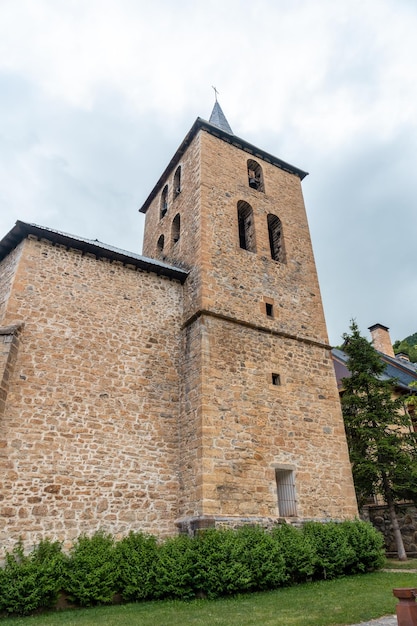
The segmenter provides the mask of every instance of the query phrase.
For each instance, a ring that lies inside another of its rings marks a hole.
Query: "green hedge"
[[[61,589],[61,584],[64,566],[64,559],[60,544],[46,540],[40,542],[29,555],[25,555],[21,540],[17,543],[12,552],[6,554],[5,565],[0,571],[0,613],[27,615],[41,608],[51,608],[55,606]]]
[[[285,584],[290,585],[305,582],[313,576],[314,570],[314,564],[316,557],[315,549],[307,535],[298,528],[287,524],[276,526],[272,531],[272,536],[279,547],[280,553],[284,560],[286,579]]]
[[[84,535],[78,538],[66,559],[62,579],[62,587],[65,591],[70,601],[80,606],[90,606],[102,604],[110,604],[117,590],[118,568],[115,543],[111,535],[100,531],[90,537]]]
[[[383,538],[370,524],[355,520],[338,523],[330,522],[325,524],[310,522],[299,528],[283,524],[269,532],[259,527],[244,526],[236,530],[203,530],[195,537],[179,536],[158,542],[154,536],[132,532],[122,540],[116,541],[105,532],[98,532],[91,537],[81,536],[74,545],[68,555],[64,555],[58,542],[43,541],[28,555],[24,554],[21,541],[7,554],[4,567],[0,569],[0,614],[26,615],[38,610],[54,607],[60,592],[64,592],[73,603],[79,606],[88,606],[111,603],[118,593],[124,601],[166,598],[191,599],[198,597],[216,598],[224,595],[271,589],[314,579],[329,578],[370,571],[380,567],[384,564]]]
[[[137,601],[149,599],[155,597],[156,582],[154,566],[158,558],[158,547],[156,537],[139,533],[130,532],[128,536],[121,540],[116,546],[116,556],[118,567],[118,582],[117,587],[125,601]]]

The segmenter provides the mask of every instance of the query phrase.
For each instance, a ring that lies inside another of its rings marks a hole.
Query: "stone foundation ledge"
[[[180,534],[184,534],[194,536],[198,531],[210,528],[227,528],[236,529],[244,525],[259,526],[265,529],[271,529],[275,526],[282,524],[290,524],[297,527],[302,527],[305,522],[314,521],[324,523],[331,521],[342,521],[340,520],[331,520],[327,518],[319,519],[312,519],[293,517],[286,518],[280,517],[234,516],[208,515],[203,515],[199,516],[192,516],[181,518],[175,521]]]

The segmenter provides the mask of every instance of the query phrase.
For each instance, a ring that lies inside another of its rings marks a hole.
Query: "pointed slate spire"
[[[213,125],[231,134],[234,134],[219,104],[216,98],[216,100],[209,120],[209,122]]]

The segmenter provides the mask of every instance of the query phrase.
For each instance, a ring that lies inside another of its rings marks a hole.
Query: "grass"
[[[33,617],[1,619],[2,626],[97,626],[189,626],[289,626],[331,626],[352,624],[394,613],[396,601],[391,591],[394,587],[417,587],[417,574],[405,572],[380,572],[328,581],[321,581],[273,591],[229,598],[214,601],[200,600],[189,602],[174,601],[152,602],[56,612]]]
[[[410,558],[406,561],[401,561],[394,559],[387,559],[386,565],[384,565],[384,569],[402,569],[406,570],[415,569],[417,570],[417,558]]]

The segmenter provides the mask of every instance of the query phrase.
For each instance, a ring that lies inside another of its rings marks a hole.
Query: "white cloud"
[[[0,5],[0,179],[0,228],[4,233],[18,217],[137,250],[143,224],[136,211],[197,115],[208,118],[213,101],[212,84],[220,90],[220,102],[234,131],[256,145],[311,172],[311,177],[303,183],[331,338],[335,343],[351,317],[370,317],[379,306],[381,320],[365,320],[365,326],[376,321],[392,326],[396,339],[417,329],[408,326],[417,316],[416,304],[396,308],[392,303],[405,294],[413,257],[388,248],[398,229],[405,250],[413,250],[415,235],[414,200],[417,192],[413,167],[417,148],[416,114],[417,90],[417,5],[408,0],[293,0],[210,0],[153,0],[1,0]],[[370,299],[369,274],[372,270],[372,295]]]

